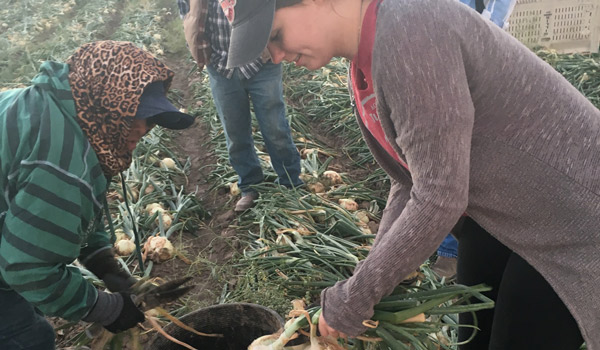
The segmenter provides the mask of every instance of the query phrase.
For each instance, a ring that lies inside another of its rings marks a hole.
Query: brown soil
[[[190,266],[180,259],[175,259],[159,265],[155,265],[152,275],[173,278],[188,274],[191,268],[195,271],[193,283],[198,285],[189,298],[201,305],[211,305],[215,303],[222,286],[210,272],[226,264],[233,256],[241,243],[229,234],[227,228],[235,219],[235,215],[231,206],[229,195],[218,191],[211,191],[211,184],[205,180],[210,176],[210,168],[203,165],[216,163],[213,147],[205,141],[210,138],[208,126],[201,121],[197,120],[192,127],[175,133],[176,151],[184,157],[190,157],[191,165],[186,191],[191,192],[195,191],[205,209],[211,213],[211,218],[207,219],[202,227],[197,227],[195,232],[189,232],[180,237],[182,250],[187,258],[192,260],[197,259]],[[186,57],[172,57],[163,60],[176,73],[171,87],[181,91],[184,106],[188,106],[194,103],[190,93],[192,84],[196,81],[188,79],[187,74],[190,69],[190,64]],[[197,257],[203,258],[199,262]],[[173,238],[176,243],[178,238]]]

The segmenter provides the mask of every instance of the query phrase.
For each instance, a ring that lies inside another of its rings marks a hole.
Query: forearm
[[[429,257],[436,249],[453,226],[462,211],[453,208],[445,209],[436,204],[422,203],[411,200],[399,216],[397,214],[390,227],[383,235],[378,234],[374,246],[361,266],[350,279],[339,282],[333,287],[325,290],[322,294],[323,315],[330,326],[350,335],[360,334],[365,329],[361,325],[363,320],[369,319],[373,313],[373,307],[385,296],[392,292],[395,287]],[[393,216],[392,211],[387,214]]]

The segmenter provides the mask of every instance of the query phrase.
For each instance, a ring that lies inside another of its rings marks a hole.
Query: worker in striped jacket
[[[112,252],[110,240],[102,225],[106,190],[111,177],[128,168],[137,142],[156,124],[173,129],[181,129],[191,125],[194,118],[178,111],[165,97],[174,73],[151,55],[130,43],[103,41],[82,45],[66,63],[44,62],[30,87],[5,91],[0,96],[0,349],[54,349],[54,331],[42,315],[51,315],[74,321],[81,320],[100,323],[114,333],[133,327],[144,319],[144,314],[134,305],[127,291],[135,279],[121,269]],[[83,278],[79,269],[69,264],[78,259],[102,280],[112,293],[98,290]]]

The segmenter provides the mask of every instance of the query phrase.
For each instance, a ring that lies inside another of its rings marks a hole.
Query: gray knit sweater
[[[575,317],[590,350],[600,350],[600,112],[558,73],[508,34],[455,0],[384,0],[378,12],[372,68],[378,113],[387,138],[411,170],[410,175],[380,146],[359,121],[366,141],[379,163],[392,178],[392,186],[377,237],[370,253],[349,278],[322,292],[325,319],[333,327],[353,336],[363,331],[362,320],[372,317],[374,305],[434,252],[464,211],[501,242],[524,258],[547,279]]]

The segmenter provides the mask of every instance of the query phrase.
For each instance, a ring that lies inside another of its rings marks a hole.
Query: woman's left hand
[[[328,325],[323,316],[323,312],[319,317],[318,328],[319,326],[319,332],[322,337],[326,337],[329,336],[335,339],[340,338],[347,338],[347,336],[343,333],[339,332],[333,328]]]

